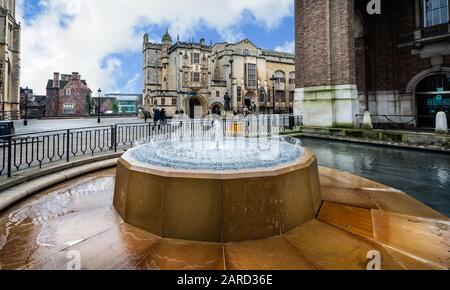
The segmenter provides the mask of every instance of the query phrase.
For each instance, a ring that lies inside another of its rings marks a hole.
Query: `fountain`
[[[315,155],[297,142],[279,137],[277,133],[277,119],[253,117],[247,118],[238,117],[227,121],[213,119],[192,123],[181,117],[171,124],[170,137],[166,134],[139,144],[121,157],[116,167],[115,159],[107,162],[115,168],[81,176],[45,190],[40,191],[0,213],[0,269],[68,269],[68,257],[79,253],[81,269],[157,269],[240,270],[349,269],[360,270],[373,267],[373,257],[380,256],[382,270],[399,269],[448,269],[450,265],[449,247],[450,235],[448,218],[400,191],[370,180],[337,170],[321,167],[319,173]],[[44,177],[36,186],[47,187],[50,178]],[[21,188],[8,190],[3,196],[19,193]],[[63,173],[57,172],[56,177],[73,174],[74,168]],[[100,169],[105,165],[95,164]]]
[[[206,136],[153,141],[130,150],[124,154],[118,163],[114,205],[125,222],[162,237],[176,239],[215,242],[234,242],[265,238],[282,234],[315,218],[321,203],[318,168],[315,156],[310,152],[302,148],[298,142],[290,142],[277,136],[255,137],[241,137],[250,131],[244,124],[238,126],[232,122],[225,127],[242,128],[246,133],[240,134],[224,128],[216,118]],[[225,136],[224,131],[238,137]]]

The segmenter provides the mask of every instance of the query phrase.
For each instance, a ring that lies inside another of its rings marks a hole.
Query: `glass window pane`
[[[448,12],[448,10],[446,10],[447,8],[443,9],[441,9],[441,20],[442,22],[440,23],[444,23],[448,21],[448,16],[447,18]]]

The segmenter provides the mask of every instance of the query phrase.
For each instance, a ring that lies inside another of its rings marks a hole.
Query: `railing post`
[[[70,129],[67,129],[66,134],[66,161],[69,162],[70,160],[70,151],[69,153],[70,149]]]
[[[117,125],[111,125],[111,150],[115,150],[113,151],[117,152],[117,146],[116,137]]]
[[[12,174],[12,145],[13,139],[14,138],[10,137],[8,143],[8,155],[7,172],[7,177],[10,178],[11,178]]]
[[[148,125],[148,140],[151,140],[152,136],[152,129],[151,122],[149,122]]]
[[[118,126],[116,123],[114,126],[114,151],[117,152],[118,142]]]

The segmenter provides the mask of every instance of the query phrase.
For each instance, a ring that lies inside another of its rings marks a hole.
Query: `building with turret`
[[[1,117],[4,119],[15,119],[20,118],[20,40],[21,28],[15,17],[15,0],[0,0],[0,105]]]
[[[230,100],[230,109],[236,112],[243,112],[245,107],[251,109],[256,107],[258,112],[291,112],[293,107],[295,71],[294,73],[295,59],[293,54],[278,52],[259,48],[247,39],[234,43],[227,43],[207,44],[205,40],[184,42],[178,40],[174,42],[167,30],[160,43],[153,43],[149,41],[149,36],[145,34],[143,47],[144,61],[144,93],[143,102],[144,109],[151,112],[154,107],[165,108],[169,116],[173,116],[177,111],[183,111],[192,118],[200,118],[209,113],[220,113],[225,111],[226,99]]]

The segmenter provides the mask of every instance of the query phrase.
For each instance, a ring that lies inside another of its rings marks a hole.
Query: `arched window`
[[[433,128],[435,124],[434,119],[437,113],[442,111],[448,115],[450,112],[450,73],[438,73],[426,77],[420,81],[416,87],[415,92],[418,120],[418,127],[426,127]]]
[[[274,78],[278,80],[276,81],[279,83],[285,83],[286,77],[285,73],[282,71],[276,71],[274,74]]]
[[[251,56],[251,54],[250,50],[246,49],[243,50],[243,55],[247,56]]]
[[[291,72],[289,75],[289,83],[291,84],[295,84],[295,79],[296,77],[295,72]]]
[[[266,93],[265,88],[260,88],[259,101],[261,103],[267,102],[266,101],[266,95],[267,97]]]

